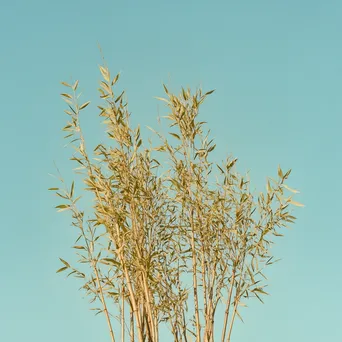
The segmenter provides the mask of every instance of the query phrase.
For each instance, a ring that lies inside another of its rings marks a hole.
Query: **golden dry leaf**
[[[81,105],[79,109],[81,110],[87,107],[90,103],[90,101],[87,102]]]
[[[299,193],[299,191],[291,188],[288,186],[284,184],[282,184],[283,187],[289,191],[293,193]]]
[[[76,81],[72,87],[74,91],[76,91],[78,86],[79,81],[77,79]]]
[[[110,77],[108,69],[101,66],[99,67],[102,75],[104,79],[108,82],[110,81]]]
[[[69,84],[65,82],[61,82],[61,84],[67,87],[71,87],[71,85],[69,85]]]
[[[300,207],[304,207],[304,204],[291,200],[289,202],[294,205]]]

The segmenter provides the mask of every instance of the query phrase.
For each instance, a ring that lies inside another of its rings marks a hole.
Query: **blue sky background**
[[[64,104],[59,95],[64,90],[59,82],[79,79],[84,100],[95,101],[84,113],[83,126],[90,142],[94,144],[103,138],[103,127],[99,123],[96,106],[97,85],[100,75],[97,66],[102,61],[96,44],[100,43],[113,74],[121,71],[120,87],[126,90],[134,124],[156,126],[156,118],[162,106],[152,97],[163,95],[162,82],[167,83],[177,93],[181,85],[216,90],[203,107],[202,116],[209,124],[217,144],[214,157],[219,161],[230,153],[239,158],[238,168],[242,173],[251,169],[251,181],[260,190],[264,190],[265,176],[275,176],[278,163],[284,169],[293,168],[288,184],[302,192],[296,199],[307,207],[295,211],[298,221],[283,239],[278,240],[273,252],[283,260],[268,271],[270,296],[265,299],[265,306],[254,300],[244,312],[245,324],[236,324],[232,342],[342,341],[340,285],[342,279],[340,245],[342,236],[341,223],[341,135],[342,85],[341,2],[311,0],[175,1],[19,1],[1,2],[0,18],[1,40],[0,69],[1,119],[0,132],[1,154],[1,225],[0,340],[8,342],[110,341],[104,317],[94,315],[78,290],[82,283],[54,272],[60,265],[58,258],[73,259],[72,244],[75,236],[68,213],[56,214],[54,207],[60,202],[46,189],[57,184],[47,173],[55,173],[54,160],[69,182],[73,177],[69,160],[71,149],[64,149],[61,129],[66,121]]]

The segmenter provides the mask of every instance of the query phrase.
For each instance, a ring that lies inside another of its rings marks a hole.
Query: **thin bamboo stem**
[[[134,342],[135,338],[134,340],[134,315],[133,310],[131,304],[130,306],[130,342]]]
[[[129,276],[127,268],[125,264],[123,254],[122,256],[122,251],[121,246],[118,250],[118,254],[120,261],[121,265],[123,268],[124,274],[127,284],[128,289],[134,314],[136,318],[136,322],[138,331],[139,342],[143,342],[143,337],[141,329],[141,321],[137,306],[135,297],[130,276]],[[119,227],[117,223],[116,224],[117,235],[120,236]]]
[[[104,310],[104,311],[108,326],[112,342],[115,342],[115,338],[110,318],[103,292],[101,283],[100,282],[99,276],[98,272],[97,267],[94,260],[93,261],[93,268],[95,273],[96,279],[99,289],[100,293],[100,297]]]
[[[145,275],[146,271],[147,270],[143,269],[142,276],[142,285],[145,295],[145,301],[144,306],[146,306],[148,318],[147,322],[149,334],[150,332],[151,342],[155,342],[155,330],[153,322],[153,316],[151,307],[151,303],[150,294],[148,290],[147,278]],[[136,215],[135,217],[136,210],[134,201],[131,201],[130,205],[132,216],[132,224],[133,230],[136,234],[138,233],[137,220]],[[139,258],[141,261],[142,257],[141,252],[140,252],[138,244],[136,246],[136,250]]]
[[[233,287],[235,279],[235,270],[233,270],[231,279],[230,284],[229,290],[226,307],[224,319],[224,323],[222,332],[221,341],[222,342],[224,342],[226,333],[230,307],[232,294],[233,290]]]
[[[241,295],[240,290],[241,282],[243,278],[243,276],[242,278],[244,268],[246,253],[246,249],[244,249],[244,252],[243,257],[241,263],[240,271],[240,275],[239,282],[236,289],[235,298],[235,302],[233,314],[230,324],[229,332],[227,338],[227,342],[230,342],[230,340],[232,332],[234,322],[237,310],[237,305],[238,307],[240,297]],[[246,248],[246,246],[243,247]]]
[[[124,287],[122,284],[122,301],[121,318],[121,342],[125,342],[125,298]]]
[[[230,323],[229,332],[227,338],[227,342],[230,342],[231,338],[232,330],[234,322],[236,315],[238,303],[238,300],[236,300],[234,307],[233,315]]]
[[[191,236],[192,261],[193,281],[193,290],[195,306],[196,332],[197,330],[196,341],[198,342],[202,341],[201,340],[201,328],[200,324],[199,307],[198,294],[197,273],[197,263],[195,245],[194,233],[193,216],[193,211],[191,208],[191,212],[190,216],[192,229]]]

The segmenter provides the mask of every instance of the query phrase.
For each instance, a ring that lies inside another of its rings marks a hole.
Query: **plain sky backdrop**
[[[201,117],[207,122],[217,143],[214,158],[219,162],[230,152],[239,159],[238,168],[241,172],[250,171],[252,184],[259,190],[264,190],[266,176],[276,176],[277,165],[294,170],[287,184],[300,190],[297,200],[306,206],[294,211],[299,220],[275,245],[274,254],[283,260],[268,270],[270,296],[265,299],[265,306],[253,299],[243,312],[244,324],[238,322],[233,333],[233,342],[342,341],[342,324],[340,286],[342,280],[341,257],[342,228],[341,223],[342,157],[341,153],[342,71],[342,2],[310,0],[180,1],[87,1],[2,0],[0,12],[1,45],[0,64],[1,123],[0,128],[1,158],[1,223],[0,340],[5,342],[110,341],[104,317],[100,315],[95,317],[87,301],[78,290],[82,282],[54,272],[61,266],[58,257],[73,260],[72,246],[75,236],[68,213],[57,214],[53,207],[61,202],[46,189],[58,185],[47,173],[55,173],[54,160],[68,182],[74,177],[68,159],[72,151],[65,148],[61,129],[66,121],[65,106],[59,95],[64,89],[59,82],[79,79],[84,101],[89,99],[94,102],[84,111],[82,123],[89,141],[94,144],[104,138],[103,129],[98,118],[97,82],[101,78],[98,69],[101,59],[97,44],[101,46],[112,73],[122,72],[118,88],[126,90],[134,124],[156,126],[156,118],[162,106],[153,96],[163,96],[162,82],[178,93],[180,86],[201,87],[205,90],[216,89],[203,106]],[[76,191],[81,194],[82,184],[78,181]]]

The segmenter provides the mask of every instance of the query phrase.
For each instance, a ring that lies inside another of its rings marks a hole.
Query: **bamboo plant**
[[[266,294],[264,268],[274,263],[270,250],[273,236],[281,236],[280,230],[296,220],[289,210],[291,205],[302,206],[284,192],[297,193],[285,184],[291,170],[284,172],[278,167],[278,179],[268,179],[265,193],[255,195],[251,190],[249,177],[240,175],[236,170],[237,159],[229,157],[221,164],[211,162],[211,155],[216,146],[205,128],[206,123],[198,118],[201,104],[213,91],[205,93],[182,89],[179,96],[171,94],[164,84],[165,98],[157,98],[167,105],[170,131],[167,136],[152,130],[160,142],[157,147],[145,145],[140,135],[140,127],[133,128],[130,123],[130,115],[124,93],[117,94],[116,90],[119,74],[112,78],[107,66],[99,66],[102,77],[99,92],[102,103],[98,108],[106,126],[110,144],[98,144],[93,151],[94,157],[89,154],[80,124],[80,116],[91,102],[79,103],[78,80],[72,85],[62,82],[67,90],[62,96],[68,107],[65,111],[69,119],[63,130],[75,151],[71,158],[77,165],[76,171],[82,175],[86,188],[94,197],[93,211],[89,215],[79,208],[79,198],[74,195],[74,182],[68,187],[60,176],[62,186],[51,189],[65,202],[56,206],[59,211],[71,211],[72,225],[78,229],[79,235],[74,247],[80,259],[77,268],[61,258],[63,265],[57,272],[65,272],[83,280],[82,288],[97,306],[93,309],[105,316],[111,341],[161,342],[161,330],[169,328],[175,342],[199,342],[230,341],[236,316],[241,317],[240,308],[249,297],[260,299]],[[118,321],[119,330],[114,329],[113,319]]]

